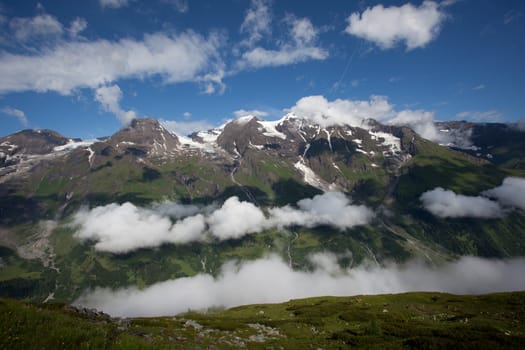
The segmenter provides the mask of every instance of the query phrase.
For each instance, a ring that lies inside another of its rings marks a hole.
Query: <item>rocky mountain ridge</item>
[[[247,116],[230,122],[220,128],[192,134],[187,138],[178,136],[168,131],[155,119],[135,119],[130,126],[122,129],[107,139],[88,142],[70,139],[49,131],[24,131],[1,139],[2,155],[1,162],[3,174],[22,175],[44,160],[55,159],[68,159],[83,163],[87,162],[91,171],[107,163],[105,159],[111,155],[116,157],[133,156],[136,162],[143,163],[147,160],[152,161],[197,157],[209,161],[218,167],[237,168],[241,172],[243,167],[239,159],[247,158],[250,162],[265,161],[280,161],[284,159],[294,167],[293,171],[308,184],[321,189],[348,189],[338,174],[342,172],[335,161],[341,161],[351,166],[353,154],[360,153],[368,160],[359,166],[363,172],[369,167],[398,166],[410,157],[410,146],[400,141],[404,134],[415,136],[409,129],[405,128],[383,126],[377,122],[371,130],[346,126],[322,128],[318,125],[306,124],[304,119],[288,114],[277,122],[266,122],[252,116]],[[328,163],[322,159],[322,153],[338,155]],[[333,169],[324,176],[316,174],[322,169],[328,167]],[[9,177],[3,176],[5,181]]]
[[[276,121],[265,121],[250,115],[230,121],[218,128],[197,132],[185,137],[170,132],[155,119],[138,119],[108,138],[89,141],[68,138],[49,130],[26,130],[0,139],[0,182],[15,188],[38,172],[43,177],[65,177],[71,179],[70,194],[76,186],[75,178],[86,180],[104,168],[111,168],[116,162],[125,161],[131,166],[143,169],[145,178],[159,176],[162,167],[174,162],[200,164],[215,175],[207,179],[205,188],[198,174],[171,171],[179,185],[186,187],[186,192],[193,192],[186,199],[217,196],[229,186],[242,188],[244,194],[254,181],[244,181],[250,177],[256,177],[257,187],[271,196],[275,183],[285,178],[291,178],[302,184],[322,191],[335,190],[351,193],[370,177],[381,177],[383,187],[395,180],[403,168],[418,151],[416,144],[430,144],[408,127],[385,125],[373,120],[366,120],[361,127],[342,125],[323,127],[291,113]],[[455,149],[469,155],[477,162],[498,161],[498,165],[511,162],[514,167],[522,167],[522,132],[502,124],[489,124],[481,125],[463,122],[437,123],[441,133],[454,134],[456,140],[463,136],[465,148],[452,143],[449,149]],[[53,164],[70,164],[52,175]],[[514,145],[511,152],[507,152],[505,140],[511,139]],[[492,146],[488,135],[495,132],[499,135]],[[85,188],[83,202],[90,192],[103,190]],[[253,200],[257,195],[248,195]]]
[[[497,187],[508,177],[525,177],[524,148],[520,148],[524,133],[510,126],[457,123],[437,124],[444,134],[469,135],[470,147],[458,147],[458,143],[444,146],[422,138],[409,127],[386,125],[370,120],[360,126],[338,125],[322,127],[296,115],[288,114],[279,120],[271,122],[248,116],[231,121],[221,127],[184,136],[174,135],[155,119],[139,119],[107,138],[90,141],[70,139],[48,131],[25,131],[0,139],[2,161],[0,168],[0,284],[9,296],[30,297],[40,301],[52,298],[69,301],[91,286],[117,287],[132,284],[146,286],[171,278],[218,272],[223,264],[232,259],[255,259],[269,252],[279,255],[293,268],[304,269],[311,267],[310,254],[321,251],[332,252],[341,266],[355,266],[364,261],[380,264],[386,261],[403,261],[417,256],[432,265],[462,255],[507,257],[525,254],[525,213],[518,208],[490,218],[451,218],[435,216],[424,208],[420,196],[439,187],[455,196],[475,196]],[[164,244],[154,249],[140,249],[124,254],[97,251],[93,241],[79,240],[71,223],[79,212],[130,212],[133,220],[152,217],[151,222],[177,228],[184,226],[186,218],[163,216],[159,209],[162,205],[201,213],[187,219],[198,221],[200,214],[208,227],[213,220],[209,210],[220,211],[228,203],[252,208],[268,223],[270,213],[279,211],[323,218],[331,207],[323,208],[324,212],[308,211],[308,205],[326,191],[337,191],[346,209],[360,207],[369,217],[365,224],[344,228],[331,226],[321,219],[316,224],[270,225],[242,237],[223,239],[203,233],[208,238],[187,243]]]

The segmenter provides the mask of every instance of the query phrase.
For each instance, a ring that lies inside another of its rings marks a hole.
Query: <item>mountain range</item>
[[[525,132],[512,125],[489,123],[479,124],[459,121],[435,123],[436,132],[445,143],[437,143],[422,137],[408,126],[385,125],[369,118],[359,126],[319,124],[291,113],[276,121],[265,121],[250,115],[233,120],[217,128],[184,136],[173,134],[156,119],[136,119],[113,135],[90,141],[69,138],[50,130],[24,130],[0,139],[0,283],[2,295],[41,301],[53,299],[71,303],[89,288],[137,286],[143,288],[165,280],[204,273],[217,277],[226,261],[258,259],[269,253],[278,255],[294,269],[315,269],[312,256],[320,252],[330,252],[342,267],[351,267],[366,263],[381,265],[393,261],[399,264],[418,257],[432,266],[465,255],[500,258],[525,255],[525,203],[500,194],[511,189],[519,198],[525,176]]]

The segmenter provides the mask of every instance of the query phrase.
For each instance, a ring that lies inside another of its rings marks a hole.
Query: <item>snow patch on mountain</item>
[[[392,151],[393,153],[397,153],[401,152],[401,142],[399,138],[389,133],[381,132],[374,132],[370,131],[370,136],[371,134],[372,139],[378,140],[382,139],[385,140],[381,143],[385,146],[389,147]]]
[[[200,150],[209,153],[215,153],[216,151],[216,145],[215,141],[199,142],[196,141],[191,138],[183,136],[178,135],[179,141],[181,142],[182,146],[187,148]],[[198,133],[201,134],[202,132]]]
[[[91,146],[94,143],[98,141],[96,140],[91,140],[81,141],[70,139],[69,142],[63,145],[54,147],[54,151],[56,152],[69,151],[73,150],[77,148],[83,148]]]
[[[217,140],[217,139],[223,130],[223,128],[216,128],[206,131],[201,131],[196,134],[196,136],[200,138],[203,142],[203,143],[212,144],[216,144]]]
[[[258,121],[258,123],[262,126],[264,131],[262,135],[269,137],[275,137],[283,139],[283,140],[286,139],[286,135],[281,132],[280,132],[275,128],[282,122],[279,120],[277,121]]]
[[[314,187],[324,191],[331,191],[338,190],[338,186],[334,184],[328,184],[317,175],[311,168],[306,165],[303,157],[300,157],[300,160],[295,163],[293,166],[303,174],[303,181],[308,184]]]
[[[300,160],[294,164],[294,167],[302,173],[304,182],[314,187],[322,189],[324,186],[323,187],[323,182],[312,169],[305,164],[303,159]]]
[[[240,117],[234,120],[233,122],[238,123],[236,124],[243,125],[249,123],[253,118],[257,118],[256,117],[252,115],[248,115],[246,116]]]

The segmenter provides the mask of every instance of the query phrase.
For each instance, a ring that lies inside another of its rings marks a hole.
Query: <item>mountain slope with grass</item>
[[[522,209],[505,207],[504,214],[488,218],[440,217],[428,212],[421,200],[422,194],[440,187],[460,195],[475,197],[500,185],[508,177],[525,178],[525,173],[519,165],[523,157],[515,143],[524,133],[510,126],[455,123],[439,126],[449,134],[471,136],[469,147],[458,147],[458,142],[447,146],[424,139],[408,127],[384,125],[370,119],[360,127],[346,125],[320,126],[292,113],[270,123],[251,115],[231,121],[218,128],[183,136],[173,134],[155,119],[138,119],[112,136],[88,142],[64,137],[50,131],[25,131],[0,139],[0,281],[2,295],[39,301],[54,300],[72,302],[86,290],[98,287],[117,288],[131,286],[146,287],[166,280],[206,273],[216,277],[223,265],[233,260],[254,260],[274,253],[296,269],[309,269],[312,253],[327,252],[336,254],[344,269],[367,263],[404,262],[416,257],[434,266],[467,254],[498,259],[525,255],[525,215]],[[77,215],[98,208],[103,211],[131,209],[132,213],[122,222],[152,217],[152,223],[165,222],[167,227],[182,222],[189,214],[178,216],[159,210],[170,206],[192,211],[193,219],[205,218],[204,229],[209,230],[218,210],[233,196],[243,205],[253,204],[265,219],[265,226],[250,228],[237,237],[218,238],[204,231],[202,238],[184,243],[160,243],[126,251],[103,251],[97,248],[97,238],[80,239]],[[372,214],[366,222],[343,227],[334,226],[326,216],[333,207],[306,209],[313,197],[332,192],[341,192],[354,207],[362,206]],[[267,224],[276,210],[307,214],[302,219],[318,215],[316,224]],[[488,141],[495,128],[500,131],[492,145]],[[491,158],[476,148],[495,150]]]
[[[187,348],[209,348],[222,349],[239,348],[262,349],[283,347],[289,349],[319,348],[334,349],[351,347],[361,349],[451,348],[474,349],[520,349],[525,339],[525,296],[523,292],[473,296],[462,296],[438,293],[413,293],[390,295],[343,297],[325,297],[295,300],[280,304],[248,305],[222,311],[211,311],[207,313],[189,313],[174,317],[154,318],[112,318],[101,312],[59,304],[32,304],[0,298],[0,347],[5,348],[39,349],[44,348],[150,349]]]

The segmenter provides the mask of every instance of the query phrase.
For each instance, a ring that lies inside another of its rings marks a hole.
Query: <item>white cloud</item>
[[[87,21],[83,18],[76,17],[73,21],[72,20],[68,30],[69,34],[72,38],[75,38],[82,32],[86,29],[88,25]]]
[[[99,0],[99,3],[102,8],[110,8],[117,9],[119,8],[128,6],[129,2],[128,0]]]
[[[375,215],[368,207],[362,205],[358,206],[352,205],[349,199],[341,192],[327,192],[309,199],[303,199],[297,202],[298,209],[287,206],[279,208],[273,208],[269,210],[270,216],[270,220],[274,226],[279,227],[297,225],[308,227],[313,227],[322,224],[330,225],[342,230],[355,226],[368,224]]]
[[[267,1],[259,0],[252,0],[252,6],[248,11],[244,21],[241,26],[241,33],[248,33],[248,38],[241,42],[241,46],[247,46],[248,50],[243,52],[239,60],[236,64],[237,69],[254,69],[287,65],[313,60],[324,60],[329,56],[328,51],[316,45],[318,34],[317,30],[308,18],[297,18],[291,15],[287,16],[284,20],[285,24],[289,27],[289,37],[281,40],[272,40],[277,43],[276,48],[266,48],[254,45],[266,35],[271,35],[271,17],[269,5]]]
[[[486,111],[467,111],[459,113],[455,116],[459,119],[464,119],[478,121],[478,122],[483,121],[485,122],[490,121],[497,121],[502,119],[503,115],[499,112],[495,110],[490,110]]]
[[[95,88],[125,78],[136,78],[143,79],[154,76],[160,76],[166,84],[191,81],[207,81],[206,74],[211,74],[217,65],[217,53],[222,40],[216,35],[205,38],[198,34],[189,31],[178,34],[170,34],[158,33],[144,36],[143,40],[123,39],[117,41],[101,40],[89,42],[62,42],[54,47],[41,49],[38,53],[30,55],[0,53],[0,93],[30,91],[44,92],[53,91],[66,95],[79,88]],[[215,84],[219,82],[220,76],[209,75],[210,83]]]
[[[318,95],[316,96],[310,96],[301,98],[289,111],[301,117],[305,117],[318,124],[324,127],[336,125],[346,125],[362,127],[366,119],[371,118],[379,120],[383,120],[394,115],[393,107],[384,96],[371,96],[370,101],[337,99],[333,101],[329,101],[323,96]]]
[[[525,210],[525,179],[516,177],[507,177],[500,186],[494,188],[483,192],[478,196],[469,196],[459,195],[450,190],[445,190],[439,187],[427,192],[423,193],[420,198],[426,210],[439,217],[449,217],[454,218],[463,217],[486,218],[495,218],[502,217],[509,208],[504,207],[516,208]],[[494,201],[486,197],[488,197],[496,200]]]
[[[256,110],[249,110],[239,109],[241,110],[234,111],[234,115],[237,119],[238,118],[251,115],[254,116],[259,117],[263,117],[268,115],[268,113],[264,111]]]
[[[446,16],[441,10],[439,5],[433,1],[424,1],[418,8],[410,3],[397,7],[398,6],[385,7],[381,4],[365,10],[362,14],[357,13],[353,13],[347,18],[348,24],[346,31],[347,33],[364,39],[373,42],[383,49],[388,49],[393,47],[399,43],[404,43],[408,50],[423,47],[436,38],[439,32],[441,26]]]
[[[113,204],[94,208],[90,210],[82,209],[73,216],[74,225],[79,227],[74,236],[80,239],[96,240],[95,246],[96,250],[118,253],[123,253],[142,248],[150,248],[157,247],[165,243],[184,243],[201,239],[201,233],[204,229],[204,218],[200,215],[191,216],[172,224],[169,217],[161,215],[150,209],[139,208],[130,203],[125,203],[121,205]]]
[[[16,117],[23,126],[25,127],[28,125],[28,121],[26,116],[25,113],[21,110],[15,108],[9,107],[5,107],[0,110],[3,114],[5,114],[11,116]]]
[[[95,100],[101,104],[104,109],[108,112],[113,113],[120,121],[124,125],[129,125],[133,119],[135,119],[138,117],[134,111],[127,111],[123,110],[120,106],[120,101],[122,97],[122,92],[118,85],[113,85],[111,86],[103,86],[96,89],[95,94]]]
[[[221,95],[225,92],[226,86],[222,81],[225,75],[223,68],[217,68],[214,72],[208,73],[202,77],[197,80],[202,83],[204,87],[203,94],[212,94],[217,93]],[[222,67],[222,63],[218,65]]]
[[[213,235],[221,240],[240,238],[244,235],[261,231],[265,227],[266,219],[262,211],[253,204],[249,202],[242,202],[236,197],[231,197],[224,202],[222,207],[213,212],[207,219],[209,225],[209,229]]]
[[[525,210],[525,178],[509,177],[503,180],[502,185],[486,191],[481,194],[494,198],[504,205],[515,207]]]
[[[183,136],[188,135],[194,132],[198,132],[199,131],[212,129],[214,126],[205,120],[185,121],[165,120],[161,119],[159,121],[166,129],[175,134]]]
[[[290,17],[289,21],[291,24],[291,34],[293,39],[298,47],[301,47],[312,44],[318,37],[318,32],[316,28],[315,29],[310,20],[306,18],[300,18]]]
[[[502,209],[498,203],[484,197],[478,196],[469,196],[459,195],[450,190],[446,190],[438,187],[433,190],[423,193],[420,198],[426,210],[439,217],[446,218],[448,217],[453,218],[469,217],[476,218],[497,218],[503,215]]]
[[[404,125],[412,127],[419,135],[429,140],[443,144],[447,144],[452,143],[453,140],[446,134],[440,133],[434,123],[434,112],[432,112],[421,110],[404,110],[396,114],[396,117],[388,121],[390,124],[397,125]]]
[[[136,287],[113,290],[106,288],[98,288],[82,295],[74,304],[100,309],[115,317],[166,316],[178,314],[193,310],[205,310],[218,307],[229,307],[250,304],[285,302],[291,299],[319,296],[348,296],[352,295],[398,293],[413,291],[445,292],[459,294],[482,294],[492,292],[516,291],[525,289],[525,281],[522,277],[525,269],[525,259],[492,260],[475,257],[463,257],[456,261],[446,263],[436,268],[413,261],[404,265],[394,264],[385,267],[364,265],[349,269],[340,268],[334,256],[317,254],[312,260],[316,267],[312,272],[292,270],[285,261],[275,256],[239,263],[231,262],[224,264],[217,278],[207,274],[202,274],[161,282],[142,289]]]
[[[220,240],[237,239],[249,234],[261,232],[270,228],[281,228],[294,225],[310,227],[321,225],[330,225],[341,230],[368,223],[374,216],[373,212],[364,206],[351,205],[349,200],[341,193],[329,192],[310,199],[303,199],[297,203],[298,209],[290,206],[278,208],[267,208],[268,216],[259,208],[249,202],[241,201],[236,197],[230,197],[219,208],[188,206],[167,202],[146,208],[139,208],[130,203],[106,205],[89,210],[83,209],[74,215],[73,225],[77,228],[76,237],[83,240],[92,240],[96,242],[95,248],[99,250],[121,253],[143,248],[152,248],[167,243],[183,244],[193,241],[202,241],[208,239],[216,239]]]
[[[474,87],[473,86],[473,90],[482,90],[486,88],[487,87],[483,84],[479,84],[481,85],[478,85]]]
[[[265,35],[269,35],[271,32],[271,13],[268,1],[266,0],[252,0],[250,7],[246,13],[246,14],[240,28],[240,32],[248,34],[248,38],[241,42],[241,44],[250,47],[262,39]]]
[[[261,47],[257,47],[247,52],[243,53],[241,59],[238,63],[238,66],[242,69],[256,68],[271,67],[287,65],[304,62],[310,60],[325,60],[328,56],[328,52],[322,48],[316,47],[304,47],[286,46],[276,50],[269,50]]]
[[[41,14],[31,18],[15,18],[11,20],[9,24],[10,28],[13,32],[14,37],[18,40],[24,42],[36,38],[40,38],[48,36],[60,36],[63,32],[63,26],[55,17],[47,14]]]

